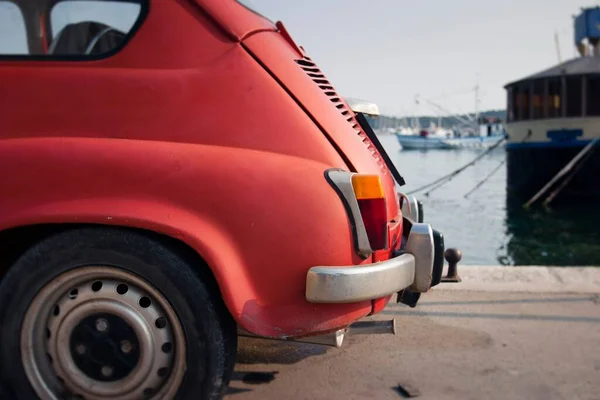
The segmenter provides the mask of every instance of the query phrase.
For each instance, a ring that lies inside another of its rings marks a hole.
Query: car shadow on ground
[[[236,359],[236,364],[293,364],[312,356],[324,355],[330,347],[304,343],[242,337],[238,337],[238,351]]]
[[[330,348],[326,346],[294,342],[242,337],[238,337],[238,352],[236,358],[236,369],[233,373],[231,380],[231,384],[226,394],[231,395],[248,392],[253,389],[246,387],[235,387],[237,383],[242,383],[246,385],[255,385],[268,384],[275,380],[279,371],[275,370],[269,371],[244,371],[240,370],[240,366],[258,364],[294,364],[307,358],[313,356],[324,355]]]

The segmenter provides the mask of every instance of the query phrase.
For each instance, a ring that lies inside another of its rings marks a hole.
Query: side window
[[[587,79],[587,115],[592,116],[600,116],[600,76],[596,75],[590,75]]]
[[[8,1],[0,1],[0,55],[11,55],[28,54],[27,34],[25,24],[22,13],[16,4]]]
[[[532,98],[533,112],[532,119],[540,119],[544,118],[544,103],[543,103],[545,87],[544,86],[545,81],[541,80],[537,80],[533,82],[533,94]]]
[[[562,95],[562,82],[561,78],[550,78],[548,81],[548,118],[557,118],[562,116],[562,103],[561,99]]]
[[[514,88],[512,87],[508,87],[507,90],[507,122],[511,122],[515,121],[515,113],[513,97],[513,92]]]
[[[582,83],[582,76],[573,76],[571,77],[567,77],[566,84],[566,91],[567,95],[566,102],[566,111],[567,117],[581,117],[583,112]]]
[[[71,57],[78,59],[96,58],[111,54],[123,47],[134,32],[145,15],[149,0],[70,0],[44,1],[32,0],[28,1],[0,0],[0,56]],[[51,9],[46,8],[49,3],[54,3]]]
[[[524,82],[521,89],[522,93],[521,97],[522,101],[519,106],[521,112],[522,120],[527,120],[531,119],[531,115],[530,102],[532,98],[531,93],[531,82]]]
[[[141,4],[136,2],[92,0],[66,0],[58,3],[53,7],[50,13],[51,41],[48,53],[54,55],[101,55],[116,50],[124,43],[141,14]]]
[[[513,87],[513,94],[514,120],[518,121],[523,120],[530,120],[530,106],[531,84],[530,82],[525,82],[517,85]]]

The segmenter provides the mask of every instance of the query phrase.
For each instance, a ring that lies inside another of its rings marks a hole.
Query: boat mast
[[[558,32],[555,32],[555,43],[558,60],[559,65],[560,64],[562,63],[562,59],[560,49],[559,37]]]
[[[478,125],[479,117],[479,86],[478,83],[475,87],[475,119],[474,117],[475,127],[479,126]]]

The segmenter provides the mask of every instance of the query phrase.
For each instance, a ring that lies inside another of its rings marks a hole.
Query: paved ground
[[[553,271],[523,273],[516,269],[492,283],[484,274],[464,269],[465,287],[472,290],[458,290],[459,284],[451,289],[442,287],[425,295],[415,310],[393,303],[376,319],[397,318],[398,335],[348,336],[341,350],[313,345],[242,338],[235,373],[227,400],[310,399],[401,399],[416,395],[420,399],[520,399],[532,400],[575,399],[600,400],[600,268],[590,273],[587,269],[558,279]],[[503,291],[502,280],[524,281],[539,273],[555,276],[536,289],[535,283],[529,293]]]

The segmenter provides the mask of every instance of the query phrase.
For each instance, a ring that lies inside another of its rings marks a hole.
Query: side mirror
[[[359,99],[347,98],[346,97],[346,101],[352,110],[352,111],[356,113],[360,113],[374,117],[379,116],[380,112],[378,107],[375,103]]]

